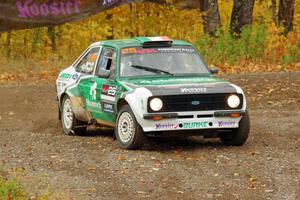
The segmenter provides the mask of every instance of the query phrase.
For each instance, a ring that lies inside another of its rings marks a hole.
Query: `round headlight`
[[[237,108],[240,104],[240,98],[236,95],[232,95],[228,97],[227,102],[228,106],[232,108]]]
[[[162,109],[163,105],[163,103],[161,99],[159,98],[153,98],[150,102],[150,108],[154,111],[160,111]]]

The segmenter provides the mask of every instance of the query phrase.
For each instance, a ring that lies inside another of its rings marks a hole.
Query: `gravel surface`
[[[41,194],[48,195],[52,199],[229,199],[286,199],[293,200],[300,199],[300,151],[299,147],[300,125],[300,72],[294,73],[272,73],[239,75],[222,77],[241,86],[247,94],[251,120],[251,131],[249,139],[243,147],[227,147],[222,145],[218,139],[205,139],[193,136],[184,138],[172,137],[151,139],[149,145],[142,150],[130,151],[120,149],[114,139],[112,130],[91,128],[87,136],[64,136],[57,117],[57,108],[54,89],[54,84],[16,85],[0,85],[0,163],[12,176],[16,176],[28,191],[32,199]]]

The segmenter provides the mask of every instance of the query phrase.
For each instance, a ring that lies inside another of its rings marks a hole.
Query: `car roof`
[[[144,42],[149,42],[153,41],[153,38],[158,39],[158,38],[162,38],[164,39],[168,37],[163,36],[159,36],[157,37],[136,37],[129,39],[110,40],[101,41],[91,44],[90,47],[95,46],[103,45],[110,46],[117,48],[120,48],[136,46],[142,46]],[[192,46],[192,44],[181,40],[177,40],[169,39],[169,38],[166,40],[172,41],[172,45],[185,45]],[[165,40],[160,40],[163,41]]]

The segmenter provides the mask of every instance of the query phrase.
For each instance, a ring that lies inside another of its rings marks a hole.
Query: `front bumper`
[[[239,110],[237,111],[217,111],[195,112],[173,113],[167,113],[145,114],[143,115],[143,119],[140,119],[139,122],[145,133],[146,132],[152,132],[169,131],[192,130],[219,129],[226,129],[237,128],[239,127],[239,123],[243,116],[246,111]],[[160,116],[161,120],[154,120],[151,118]]]

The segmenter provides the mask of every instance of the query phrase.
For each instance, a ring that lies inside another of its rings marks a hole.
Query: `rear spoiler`
[[[156,47],[170,47],[172,45],[173,41],[169,37],[165,36],[159,36],[155,37],[136,37],[133,39],[140,41],[143,47],[143,48]]]
[[[173,42],[171,41],[148,41],[143,43],[143,48],[158,47],[171,47]]]

